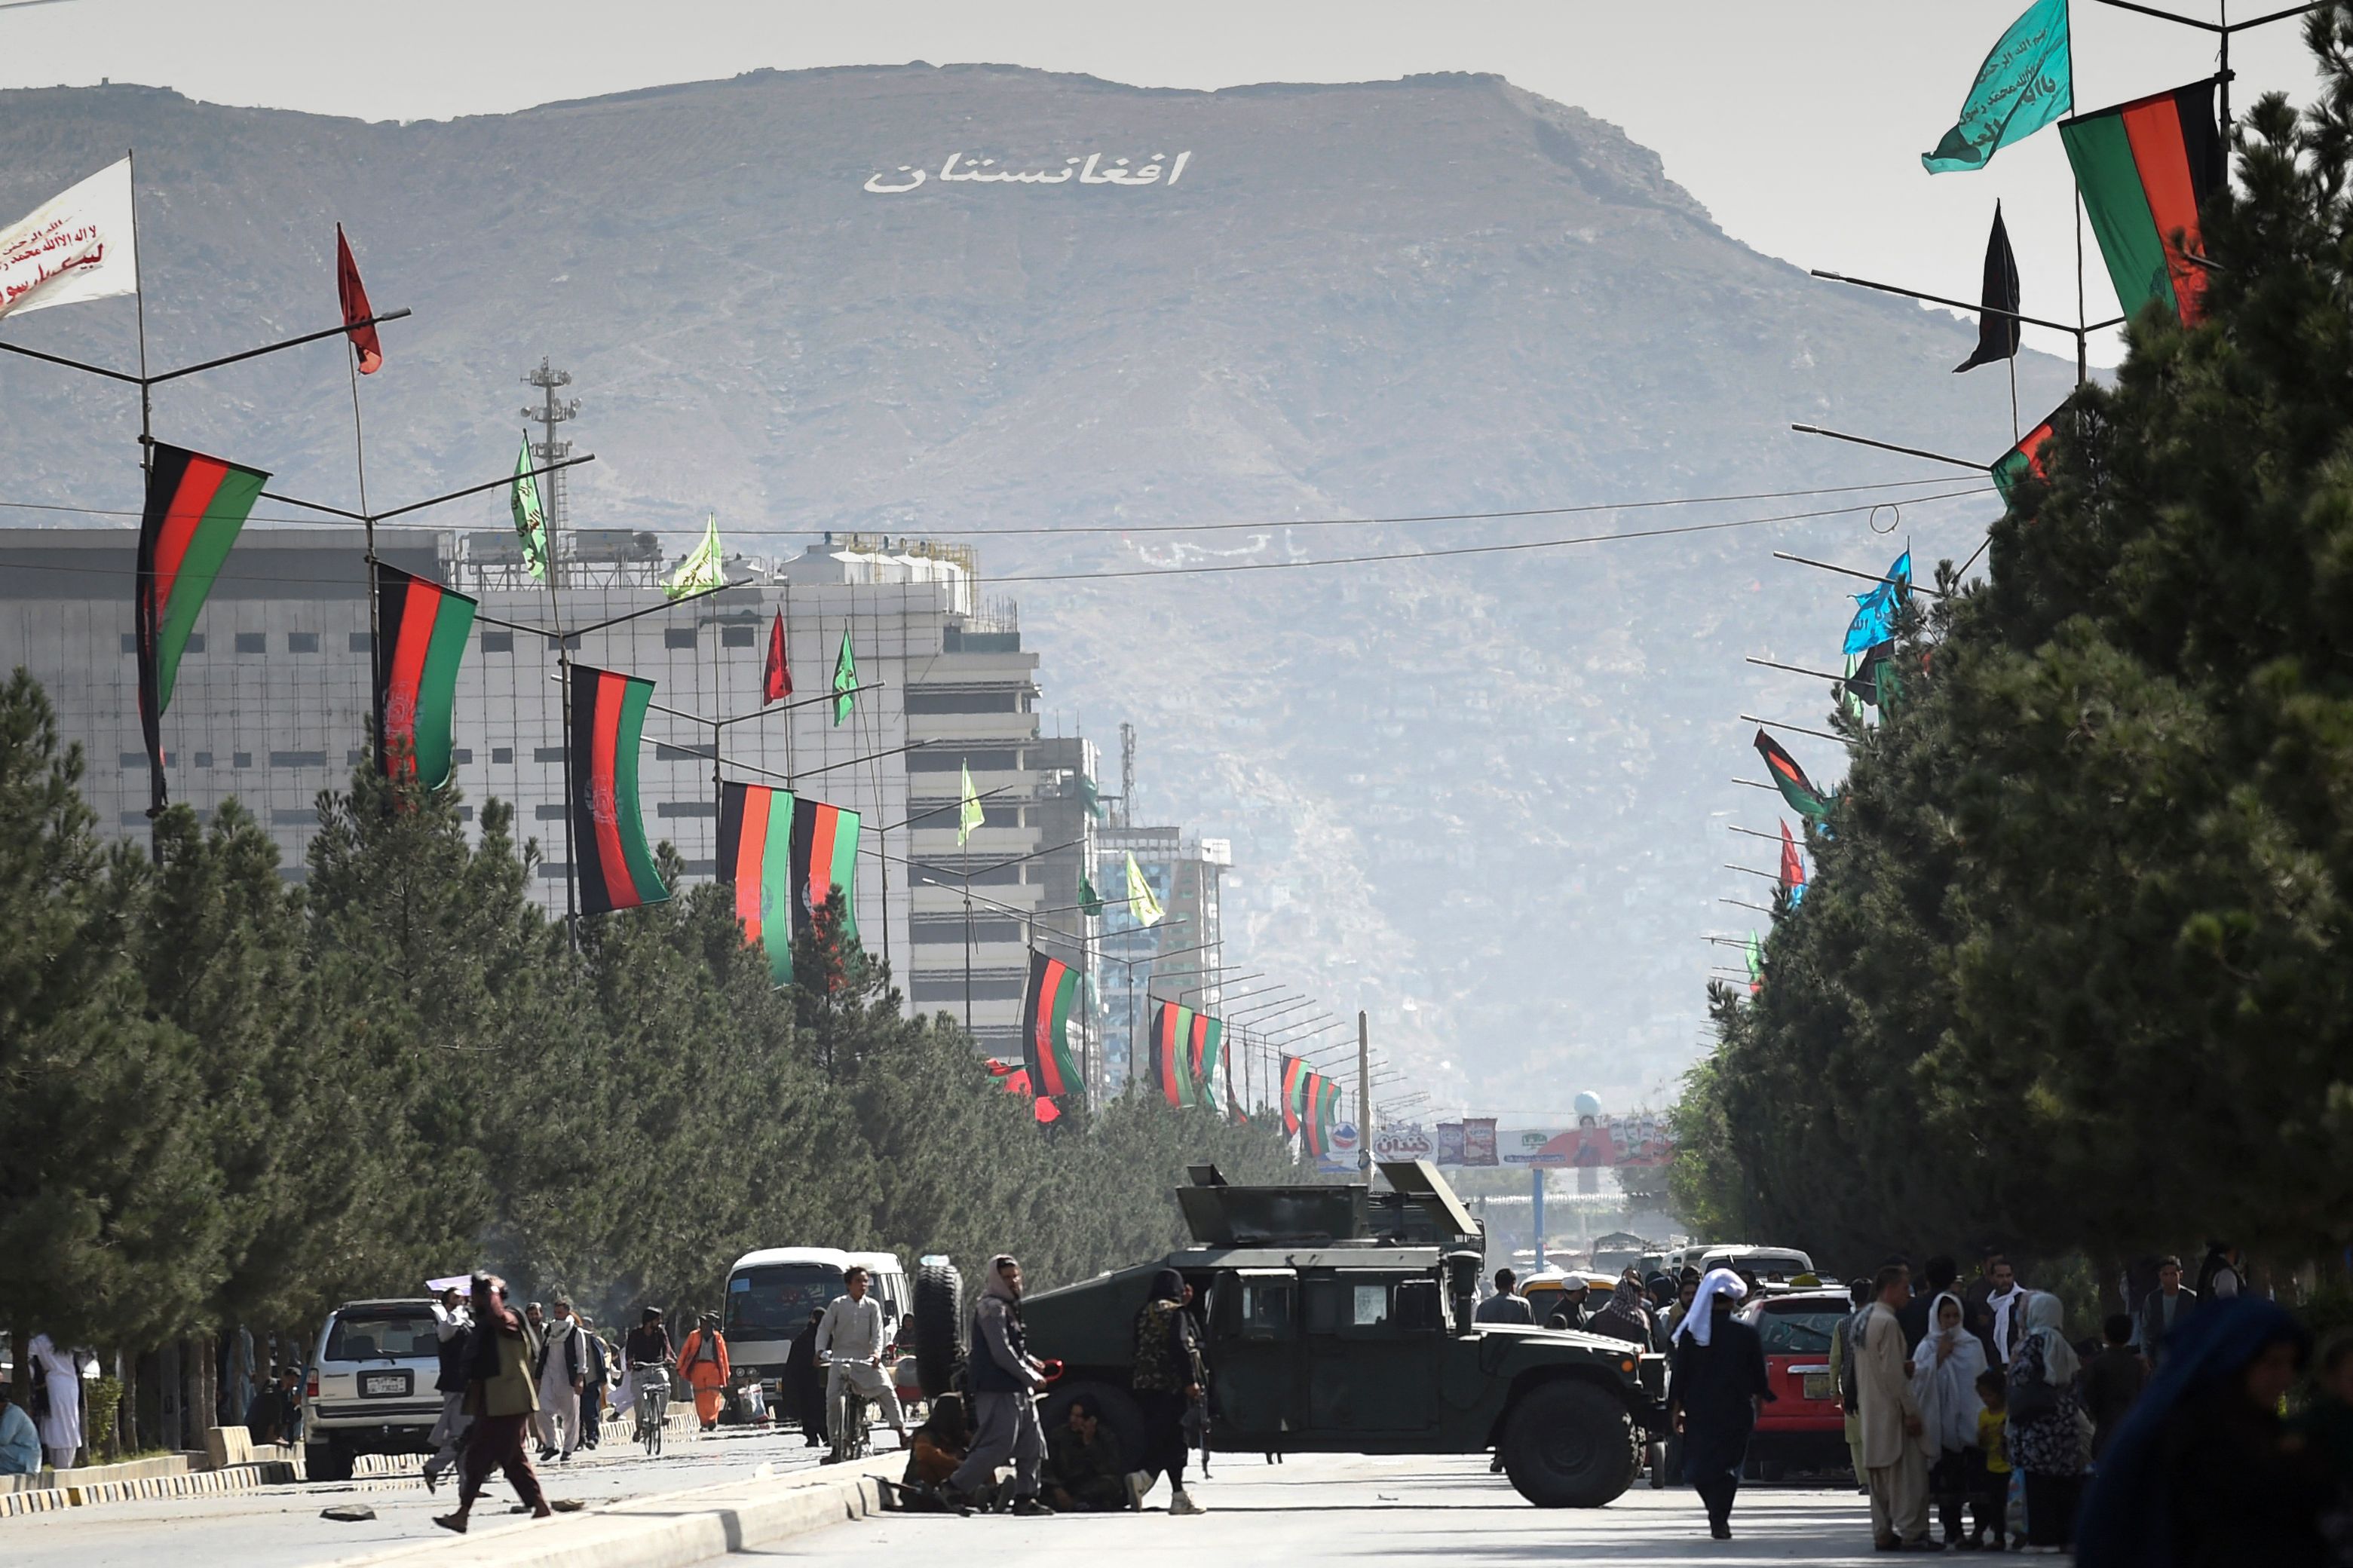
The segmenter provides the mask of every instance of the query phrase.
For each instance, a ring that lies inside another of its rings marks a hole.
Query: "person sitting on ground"
[[[1515,1292],[1516,1278],[1513,1269],[1504,1268],[1496,1271],[1494,1278],[1495,1292],[1474,1311],[1474,1321],[1481,1324],[1534,1324],[1533,1309],[1527,1300]]]
[[[972,1434],[964,1400],[951,1392],[934,1400],[928,1418],[911,1432],[908,1447],[908,1459],[902,1484],[913,1489],[934,1489],[945,1482],[968,1455]]]
[[[1132,1506],[1125,1468],[1115,1436],[1103,1424],[1092,1400],[1082,1395],[1070,1401],[1064,1421],[1048,1429],[1044,1482],[1048,1500],[1057,1511],[1114,1511]]]
[[[9,1384],[0,1379],[0,1475],[35,1475],[42,1468],[43,1458],[37,1427],[29,1414],[11,1400]]]

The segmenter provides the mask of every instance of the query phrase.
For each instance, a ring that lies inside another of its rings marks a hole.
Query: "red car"
[[[1759,1331],[1776,1401],[1764,1405],[1749,1446],[1750,1473],[1757,1479],[1775,1480],[1789,1470],[1849,1470],[1852,1461],[1844,1440],[1844,1411],[1834,1386],[1830,1353],[1833,1331],[1853,1310],[1848,1293],[1839,1289],[1774,1293],[1751,1301],[1739,1310],[1738,1317]]]

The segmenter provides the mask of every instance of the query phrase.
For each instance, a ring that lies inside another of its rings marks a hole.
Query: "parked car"
[[[330,1316],[312,1355],[305,1383],[303,1418],[307,1475],[313,1480],[348,1479],[358,1454],[430,1453],[429,1435],[442,1405],[435,1385],[439,1371],[438,1330],[430,1300],[364,1300],[340,1305]]]
[[[1833,1331],[1854,1310],[1846,1290],[1810,1289],[1773,1294],[1745,1303],[1738,1316],[1758,1331],[1777,1401],[1764,1404],[1748,1449],[1753,1474],[1759,1479],[1778,1479],[1789,1469],[1851,1469],[1851,1458],[1844,1441],[1844,1408],[1836,1392],[1830,1356]]]
[[[1740,1243],[1717,1243],[1685,1247],[1667,1255],[1664,1272],[1676,1276],[1683,1267],[1696,1268],[1702,1275],[1718,1267],[1754,1274],[1761,1283],[1776,1286],[1813,1271],[1813,1263],[1807,1252],[1792,1247]]]

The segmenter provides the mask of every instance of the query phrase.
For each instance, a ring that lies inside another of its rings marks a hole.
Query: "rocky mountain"
[[[598,457],[573,490],[575,523],[687,530],[713,510],[736,549],[781,554],[828,528],[980,536],[984,569],[1043,656],[1050,726],[1142,730],[1140,815],[1233,837],[1232,956],[1372,1012],[1378,1036],[1456,1104],[1538,1113],[1591,1087],[1620,1106],[1658,1089],[1698,1047],[1712,931],[1744,931],[1767,847],[1723,828],[1773,826],[1742,712],[1818,725],[1823,686],[1742,663],[1750,653],[1817,668],[1833,661],[1849,584],[1770,558],[1775,548],[1877,568],[1908,538],[1924,560],[1970,554],[1995,507],[1984,497],[1731,527],[1931,489],[1772,499],[1760,493],[1935,478],[1933,466],[1788,433],[1800,420],[1989,459],[2010,439],[2010,389],[2000,368],[1954,377],[1972,327],[1820,281],[1727,238],[1650,153],[1608,124],[1486,76],[1176,92],[995,66],[913,66],[744,76],[449,122],[387,124],[221,107],[128,86],[0,93],[0,211],[15,214],[135,146],[153,360],[178,363],[332,321],[332,225],[347,225],[378,307],[411,306],[367,395],[372,484],[379,501],[499,474],[514,450],[523,371],[545,353],[573,372],[585,407],[572,432]],[[162,389],[158,431],[273,466],[290,489],[349,495],[349,390],[332,343]],[[17,362],[0,366],[0,500],[133,506],[135,410],[115,387]],[[6,323],[12,342],[122,361],[132,352],[127,306],[52,310]],[[1519,543],[1699,524],[1726,526],[1637,540],[1298,570],[1197,570]],[[1317,520],[1572,508],[1612,500],[1738,494],[1716,506],[1336,526]],[[2018,400],[2030,424],[2063,395],[2068,366],[2027,359]],[[1957,190],[1953,244],[1974,256],[1986,215]],[[1795,736],[1800,759],[1835,778],[1837,747]],[[1804,190],[1803,167],[1778,157],[1758,174]]]

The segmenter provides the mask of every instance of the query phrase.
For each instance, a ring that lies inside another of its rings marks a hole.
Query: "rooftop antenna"
[[[1123,721],[1120,726],[1121,748],[1121,776],[1122,780],[1120,824],[1124,827],[1133,826],[1132,796],[1135,784],[1135,730],[1132,722]]]

